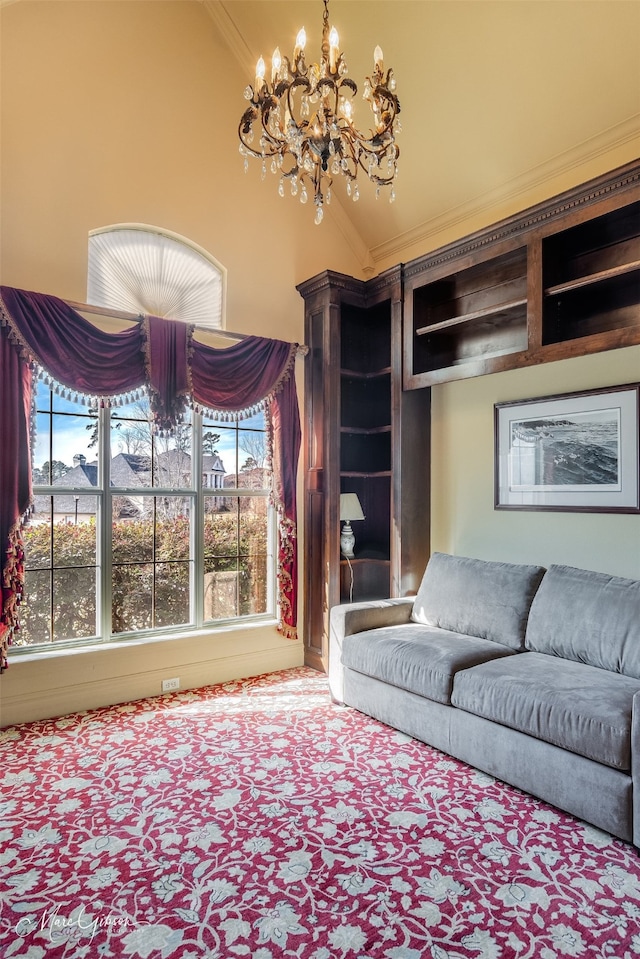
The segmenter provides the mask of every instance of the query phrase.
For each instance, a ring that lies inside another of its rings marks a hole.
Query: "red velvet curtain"
[[[31,397],[31,372],[5,335],[0,335],[0,530],[3,562],[0,571],[0,672],[7,666],[7,649],[12,630],[17,622],[17,612],[22,592],[23,578],[23,557],[20,533],[22,523],[31,504],[31,473],[28,457],[19,451],[28,451]]]
[[[145,385],[149,388],[152,414],[158,429],[170,429],[186,404],[239,414],[260,404],[267,405],[274,484],[274,499],[279,515],[279,581],[280,631],[292,638],[296,638],[297,610],[296,478],[300,442],[300,426],[294,372],[297,344],[253,336],[220,351],[193,340],[193,328],[183,323],[150,317],[124,332],[113,334],[99,330],[57,297],[0,286],[0,404],[0,542],[3,558],[0,615],[0,670],[6,663],[7,647],[14,629],[18,627],[17,611],[23,580],[20,526],[31,502],[29,425],[32,369],[38,366],[66,388],[104,403]]]

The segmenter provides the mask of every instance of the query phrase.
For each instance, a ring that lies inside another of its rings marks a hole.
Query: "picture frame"
[[[640,513],[640,383],[494,404],[495,432],[495,509],[543,511]]]

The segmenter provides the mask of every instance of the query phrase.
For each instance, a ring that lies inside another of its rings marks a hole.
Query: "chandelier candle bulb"
[[[265,72],[265,64],[264,60],[261,55],[257,62],[256,68],[255,87],[256,93],[258,93],[262,87],[264,82]]]
[[[294,67],[298,58],[303,52],[306,45],[306,34],[305,29],[306,28],[302,27],[297,34],[295,46],[293,55]]]
[[[244,94],[249,103],[241,118],[238,131],[243,159],[250,156],[261,160],[264,175],[267,163],[279,179],[278,190],[282,196],[283,179],[289,180],[292,195],[297,195],[299,184],[301,203],[308,199],[307,187],[312,190],[316,224],[323,220],[323,204],[328,201],[333,176],[346,179],[348,196],[358,199],[357,177],[362,170],[377,189],[393,186],[397,176],[399,151],[395,138],[400,126],[397,122],[400,106],[391,69],[384,71],[382,49],[376,45],[374,52],[374,69],[371,76],[365,78],[364,97],[372,112],[376,132],[363,133],[353,123],[353,100],[359,88],[349,76],[344,56],[340,51],[338,30],[329,24],[328,0],[323,0],[324,8],[320,63],[305,64],[306,33],[303,27],[297,35],[292,60],[282,57],[278,47],[273,52],[269,81],[265,79],[265,63],[261,56],[256,67],[255,88],[247,87]]]
[[[339,53],[339,36],[335,27],[332,27],[330,32],[329,39],[330,65],[330,71],[333,75],[336,71],[336,66]]]
[[[272,82],[274,82],[278,79],[280,70],[282,64],[282,60],[280,52],[278,47],[275,48],[272,58]]]

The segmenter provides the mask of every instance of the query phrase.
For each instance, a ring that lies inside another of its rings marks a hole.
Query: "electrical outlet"
[[[162,680],[162,692],[169,692],[179,690],[180,686],[180,681],[178,677],[173,678]]]

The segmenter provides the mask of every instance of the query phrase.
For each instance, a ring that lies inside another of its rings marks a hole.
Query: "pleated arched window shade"
[[[182,237],[157,228],[127,224],[107,227],[92,231],[89,236],[87,302],[96,306],[181,320],[209,329],[224,329],[224,300],[227,271],[206,252]]]

